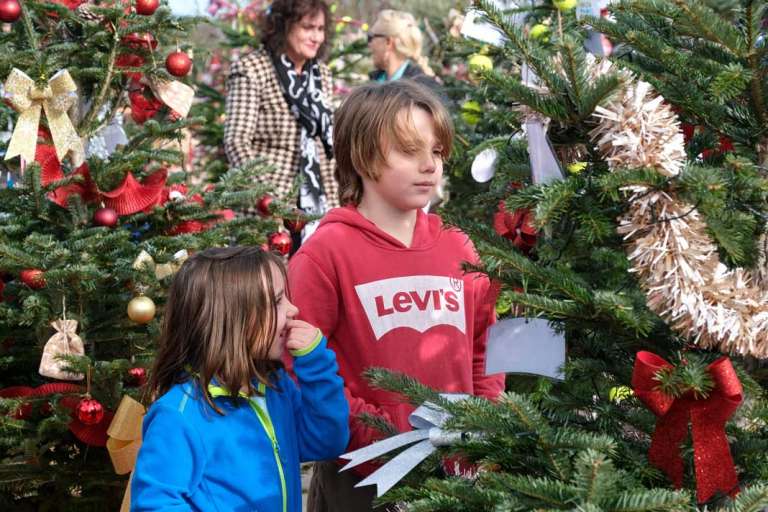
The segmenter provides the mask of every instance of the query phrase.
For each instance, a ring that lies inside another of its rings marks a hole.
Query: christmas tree
[[[507,392],[495,403],[477,399],[450,401],[406,377],[375,369],[370,376],[375,385],[403,393],[415,406],[431,401],[451,416],[429,416],[434,427],[418,450],[429,454],[431,445],[443,446],[383,497],[384,501],[404,501],[410,511],[578,510],[763,510],[768,504],[768,409],[763,358],[767,357],[765,256],[767,100],[764,1],[625,0],[611,5],[606,18],[573,0],[538,3],[532,10],[502,9],[501,3],[478,0],[475,4],[495,38],[490,44],[467,42],[457,55],[480,54],[488,59],[470,64],[471,85],[454,84],[453,97],[474,102],[480,115],[457,117],[457,151],[449,169],[453,195],[444,213],[471,235],[483,259],[482,269],[499,285],[500,326],[517,326],[516,335],[493,334],[495,364],[530,366],[545,357],[545,344],[562,338],[568,353],[559,379],[510,373]],[[435,476],[440,458],[453,454],[463,457],[462,476]],[[371,480],[385,490],[393,480],[377,478],[407,473],[408,462],[396,458]]]
[[[0,199],[0,369],[0,508],[7,510],[117,510],[127,482],[125,454],[137,448],[136,428],[141,414],[132,416],[133,435],[124,436],[112,419],[125,395],[147,403],[141,389],[153,356],[165,291],[175,270],[194,252],[212,246],[266,243],[268,233],[276,231],[274,218],[246,218],[233,215],[269,192],[253,180],[261,165],[226,170],[213,182],[191,167],[178,145],[187,127],[204,121],[187,117],[195,91],[184,82],[191,65],[191,49],[182,42],[194,20],[177,19],[158,0],[16,2],[0,1],[0,19],[6,23],[0,37],[0,74],[3,78],[5,103],[0,106],[0,125],[8,128],[0,146],[4,153]]]

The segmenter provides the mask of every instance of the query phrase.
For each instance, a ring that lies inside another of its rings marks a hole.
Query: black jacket
[[[402,76],[403,79],[409,79],[426,86],[437,96],[446,108],[450,108],[450,101],[444,90],[443,86],[434,79],[424,73],[420,67],[412,62],[408,62]],[[377,69],[369,74],[369,78],[373,81],[379,81],[383,78],[386,78],[386,71]]]

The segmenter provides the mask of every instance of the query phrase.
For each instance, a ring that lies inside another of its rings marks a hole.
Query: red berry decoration
[[[84,398],[76,405],[76,414],[79,421],[86,425],[96,425],[103,419],[105,411],[103,405],[97,400],[90,398]]]
[[[267,217],[271,215],[270,206],[274,199],[272,196],[267,194],[258,200],[256,207],[259,212],[263,217]]]
[[[111,208],[104,207],[97,209],[94,213],[93,220],[95,225],[107,227],[111,228],[116,226],[118,222],[119,218],[117,212]]]
[[[136,0],[135,9],[136,7],[136,13],[140,15],[152,15],[156,11],[159,6],[159,0]]]
[[[296,209],[288,216],[284,218],[284,224],[287,229],[293,233],[297,233],[301,232],[307,223],[307,219],[301,210]]]
[[[135,367],[128,370],[127,385],[139,387],[144,385],[146,381],[146,369],[142,367]]]
[[[44,277],[44,272],[39,269],[25,269],[20,272],[19,276],[22,282],[29,287],[35,289],[41,289],[45,287],[46,283]]]
[[[21,14],[21,6],[18,0],[0,0],[0,20],[7,23],[11,23],[17,21]]]
[[[269,246],[271,250],[276,251],[280,253],[285,256],[289,254],[292,246],[292,242],[291,238],[289,234],[285,232],[279,232],[269,235]]]
[[[192,61],[186,53],[177,50],[177,51],[171,53],[167,56],[165,64],[168,72],[173,75],[179,77],[185,76],[190,70],[192,65]]]

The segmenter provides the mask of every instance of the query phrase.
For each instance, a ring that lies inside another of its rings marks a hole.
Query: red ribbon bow
[[[729,358],[723,356],[707,367],[716,385],[706,399],[696,399],[691,392],[676,399],[660,391],[656,377],[659,370],[674,367],[655,353],[642,351],[637,353],[632,378],[632,385],[638,398],[658,417],[649,452],[649,462],[666,473],[678,489],[682,486],[684,466],[680,453],[680,445],[687,436],[689,420],[692,426],[694,457],[698,503],[708,502],[718,490],[733,496],[738,493],[738,479],[725,432],[725,424],[741,403],[743,389]]]

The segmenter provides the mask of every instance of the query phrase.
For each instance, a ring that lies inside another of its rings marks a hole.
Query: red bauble
[[[25,269],[20,272],[19,276],[22,282],[31,288],[35,289],[39,289],[44,288],[46,284],[43,271],[39,269]]]
[[[21,13],[21,6],[18,0],[0,0],[0,20],[7,23],[11,23],[16,21],[20,17]]]
[[[159,0],[137,0],[135,5],[136,9],[136,13],[140,15],[152,15],[156,11],[159,6]]]
[[[301,211],[297,209],[293,211],[290,215],[284,218],[284,224],[287,229],[293,233],[299,233],[304,228],[307,223],[307,219]]]
[[[271,215],[270,206],[274,199],[271,195],[266,195],[261,198],[257,201],[256,207],[259,212],[262,216],[267,217]]]
[[[114,209],[105,207],[96,210],[93,217],[94,224],[101,226],[107,227],[111,228],[116,226],[118,222],[119,218],[117,213]]]
[[[143,386],[146,381],[146,369],[142,367],[135,367],[128,370],[128,374],[127,376],[126,383],[131,386]]]
[[[292,242],[291,238],[289,234],[285,232],[276,232],[278,233],[273,233],[268,237],[269,245],[270,249],[278,252],[285,256],[289,254],[292,246]]]
[[[79,421],[86,425],[95,425],[101,422],[105,413],[103,405],[95,399],[88,398],[84,398],[76,405],[76,414]]]
[[[176,51],[169,54],[166,59],[165,63],[167,71],[174,76],[181,77],[185,76],[190,70],[192,65],[192,61],[187,54],[181,51]]]

